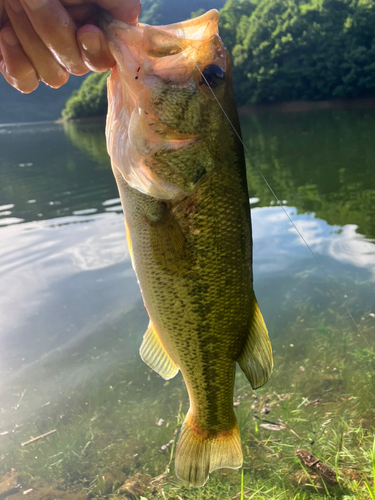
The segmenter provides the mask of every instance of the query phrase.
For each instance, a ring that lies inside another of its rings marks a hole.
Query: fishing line
[[[249,158],[262,178],[275,200],[286,216],[298,235],[301,239],[320,268],[328,280],[345,310],[358,331],[365,341],[371,350],[371,345],[352,315],[335,283],[331,277],[327,272],[310,246],[288,213],[269,183],[255,160],[250,153],[241,136],[232,122],[216,96],[211,86],[203,73],[191,55],[187,55],[193,60],[195,66],[199,72],[208,88],[209,88],[215,100],[243,147]],[[176,43],[184,52],[185,50],[174,38],[164,31],[161,30],[156,27],[152,27],[168,37]]]
[[[269,190],[295,230],[324,274],[333,288],[337,296],[341,302],[344,308],[359,332],[369,347],[371,348],[370,344],[345,303],[341,294],[333,280],[327,272],[314,252],[288,213],[273,189],[266,178],[245,144],[236,128],[229,118],[208,82],[200,68],[196,65],[197,68],[205,82],[206,83],[225,117],[243,146],[246,153],[265,183]]]

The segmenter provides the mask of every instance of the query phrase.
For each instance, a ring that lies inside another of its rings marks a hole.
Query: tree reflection
[[[105,124],[104,119],[94,120],[95,121],[79,122],[65,121],[63,124],[64,132],[71,142],[71,143],[82,151],[88,154],[91,158],[99,163],[99,168],[107,169],[110,163],[110,159],[106,149],[105,130]]]
[[[249,194],[260,198],[261,205],[266,206],[275,201],[255,165],[261,170],[280,200],[285,200],[289,206],[297,207],[298,213],[314,212],[317,217],[326,221],[331,225],[357,224],[359,233],[375,238],[375,172],[374,168],[375,144],[371,138],[375,125],[375,115],[374,110],[350,109],[348,110],[324,110],[304,112],[284,113],[267,111],[242,117],[243,136],[251,157],[247,161]]]

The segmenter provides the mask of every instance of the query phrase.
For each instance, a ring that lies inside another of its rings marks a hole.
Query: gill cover
[[[187,89],[193,92],[198,92],[201,85],[208,83],[213,86],[225,74],[226,66],[225,48],[218,34],[218,11],[212,10],[197,18],[167,26],[153,27],[141,24],[133,26],[109,18],[102,24],[109,41],[110,49],[117,63],[108,80],[108,100],[109,104],[106,131],[108,151],[111,157],[113,168],[118,170],[129,185],[143,193],[160,199],[169,200],[190,195],[194,188],[194,182],[178,182],[181,176],[179,171],[175,175],[163,176],[155,166],[155,154],[163,154],[164,149],[169,154],[177,153],[191,146],[195,147],[199,141],[199,129],[193,133],[180,133],[166,119],[161,120],[151,103],[164,95],[177,89]],[[184,164],[180,169],[184,172]]]

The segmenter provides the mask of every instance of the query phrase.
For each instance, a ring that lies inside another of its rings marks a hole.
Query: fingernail
[[[88,32],[82,34],[79,38],[79,40],[84,50],[88,53],[94,55],[99,53],[101,49],[101,42],[100,37],[96,34]]]
[[[47,4],[48,2],[48,0],[23,0],[26,5],[32,10],[37,10],[41,8]]]
[[[7,45],[12,46],[14,46],[18,44],[18,40],[15,34],[12,29],[7,29],[3,31],[1,35],[3,40],[5,41]]]

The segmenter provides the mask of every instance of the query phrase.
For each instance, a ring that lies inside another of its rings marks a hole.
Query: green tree
[[[108,77],[108,73],[93,73],[86,78],[82,84],[79,90],[73,92],[72,96],[67,100],[62,116],[66,119],[88,118],[102,116],[106,115],[107,105],[106,82]]]
[[[241,43],[242,39],[241,34],[242,30],[241,26],[246,23],[248,18],[255,9],[256,8],[257,0],[228,0],[225,5],[220,11],[220,34],[224,41],[228,50],[232,53],[235,46]]]
[[[229,0],[220,11],[220,33],[233,58],[233,81],[238,104],[298,100],[322,100],[337,97],[350,98],[375,94],[375,0]],[[144,0],[143,20],[152,24],[165,23],[190,16],[191,12],[202,7],[206,9],[218,4],[212,0],[192,0],[181,5],[174,0]],[[95,116],[96,102],[100,101],[100,109],[105,113],[105,91],[104,84],[98,76],[98,80],[87,80],[96,85],[85,87],[85,92],[76,94],[74,100],[68,103],[68,110],[64,111],[64,117]]]
[[[235,44],[232,49],[235,72],[235,79],[241,83],[236,87],[239,103],[252,102],[281,101],[299,99],[328,99],[334,97],[355,97],[373,92],[375,87],[374,63],[375,59],[375,37],[373,28],[375,21],[375,4],[373,0],[259,0],[248,16],[242,16],[235,29]]]

